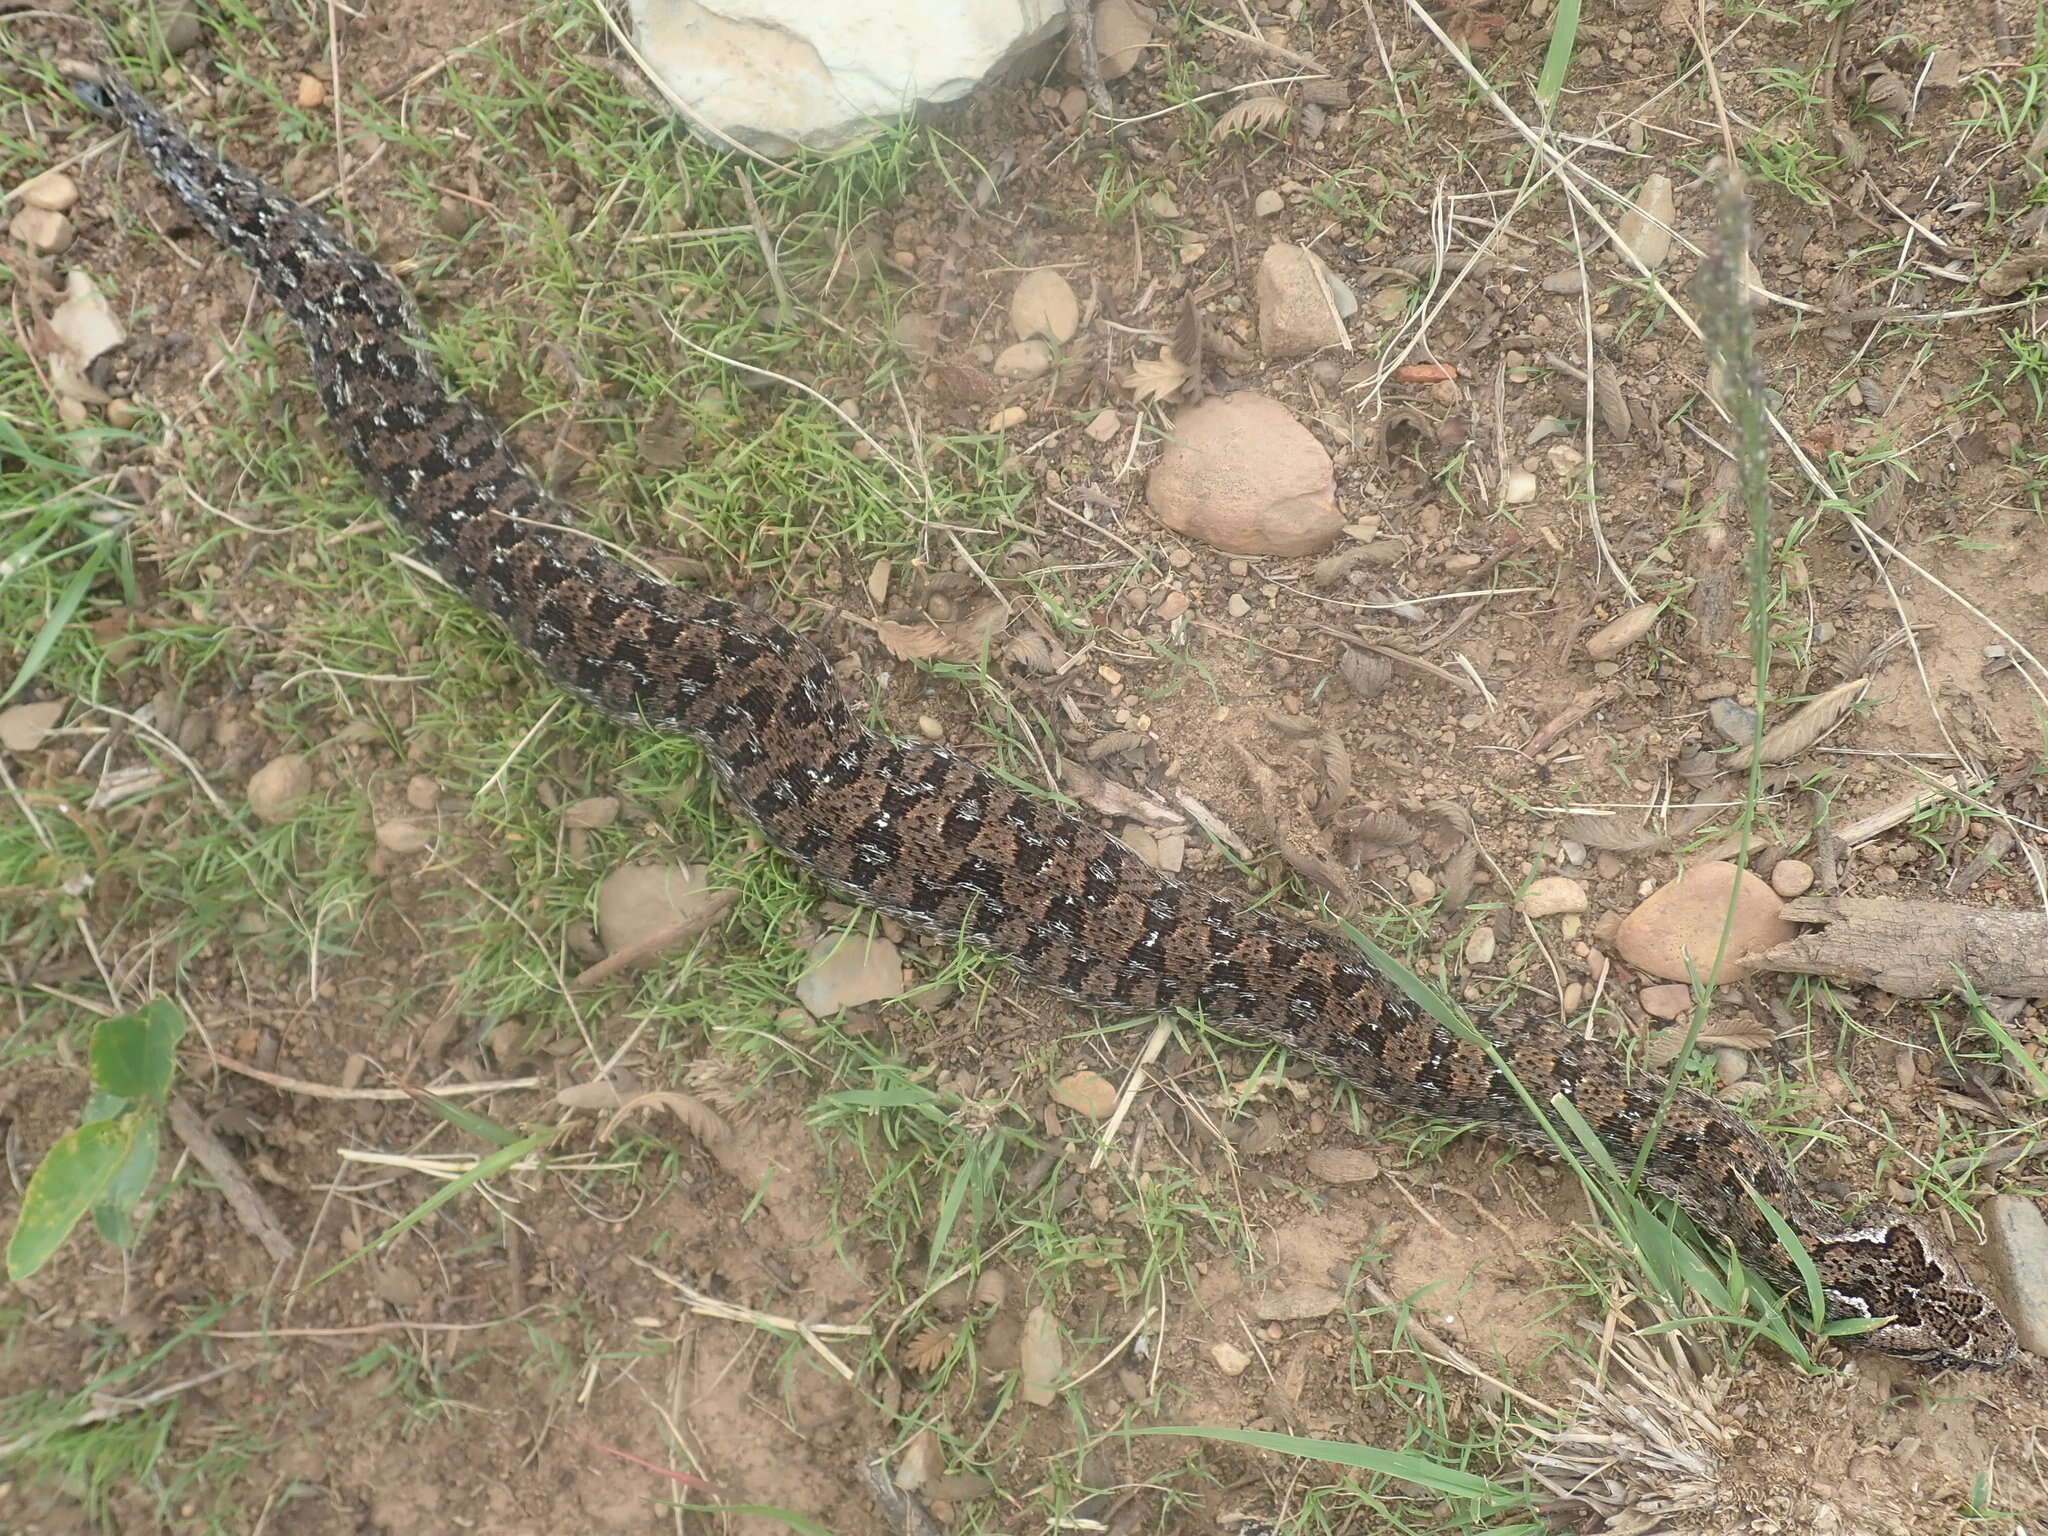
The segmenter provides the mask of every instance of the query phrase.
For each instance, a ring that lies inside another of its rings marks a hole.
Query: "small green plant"
[[[17,1283],[36,1273],[51,1257],[89,1210],[102,1237],[119,1248],[128,1248],[135,1238],[132,1216],[157,1166],[159,1128],[175,1071],[177,1046],[187,1026],[180,1010],[168,1000],[157,999],[138,1012],[102,1020],[94,1030],[89,1053],[93,1090],[77,1127],[52,1146],[30,1178],[6,1255],[7,1279]]]

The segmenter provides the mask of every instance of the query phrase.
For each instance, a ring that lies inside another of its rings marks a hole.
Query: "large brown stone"
[[[1296,556],[1320,553],[1336,539],[1345,522],[1337,504],[1331,459],[1319,442],[1277,401],[1252,391],[1214,398],[1178,413],[1167,445],[1149,477],[1147,495],[1150,508],[1163,524],[1221,550],[1236,554]]]
[[[1673,981],[1686,981],[1696,973],[1714,985],[1740,979],[1751,971],[1746,959],[1796,936],[1798,928],[1781,916],[1782,901],[1763,880],[1726,862],[1716,861],[1696,866],[1654,892],[1621,922],[1615,942],[1621,957],[1637,970]],[[1724,926],[1729,928],[1724,958],[1717,971],[1713,967]],[[1735,908],[1730,919],[1731,893]]]

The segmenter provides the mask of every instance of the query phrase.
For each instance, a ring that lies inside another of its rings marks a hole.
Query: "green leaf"
[[[101,1021],[94,1032],[90,1051],[92,1078],[104,1091],[160,1104],[167,1097],[175,1069],[176,1048],[185,1030],[184,1016],[173,1002],[158,998],[139,1012]]]
[[[127,1112],[131,1106],[131,1100],[121,1095],[112,1093],[100,1088],[93,1088],[79,1117],[80,1125],[111,1119]]]
[[[159,1154],[158,1116],[152,1112],[137,1116],[135,1138],[129,1154],[92,1207],[95,1226],[109,1243],[124,1250],[132,1246],[135,1235],[132,1214],[146,1192],[156,1170]]]
[[[28,1183],[7,1252],[8,1279],[17,1284],[41,1268],[115,1177],[129,1156],[139,1123],[134,1117],[124,1117],[82,1125],[58,1141],[48,1152]]]

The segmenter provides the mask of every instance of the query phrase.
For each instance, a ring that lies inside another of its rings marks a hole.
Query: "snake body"
[[[1530,1015],[1488,1021],[1489,1045],[1443,1026],[1357,950],[1302,922],[1240,907],[1148,865],[1105,831],[1000,780],[960,753],[871,731],[843,698],[827,659],[800,635],[744,606],[636,571],[577,529],[482,411],[455,395],[433,367],[413,305],[395,278],[319,216],[194,139],[112,73],[79,89],[90,105],[128,125],[158,177],[202,228],[243,260],[302,335],[320,396],[350,456],[404,532],[450,585],[496,617],[552,680],[620,722],[696,739],[733,802],[780,848],[830,886],[923,932],[956,936],[1011,960],[1034,981],[1088,1005],[1128,1011],[1195,1009],[1305,1056],[1382,1104],[1473,1124],[1549,1154],[1554,1148],[1525,1098],[1570,1100],[1615,1160],[1731,1244],[1751,1269],[1796,1294],[1801,1276],[1757,1202],[1772,1203],[1812,1257],[1831,1319],[1885,1319],[1858,1343],[1933,1366],[2000,1368],[2016,1350],[2010,1325],[1927,1225],[1875,1206],[1847,1221],[1804,1192],[1790,1167],[1748,1123],[1705,1095],[1633,1077],[1617,1051]]]

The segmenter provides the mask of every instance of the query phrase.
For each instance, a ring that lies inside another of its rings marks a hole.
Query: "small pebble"
[[[1122,429],[1122,423],[1118,412],[1111,408],[1103,408],[1088,424],[1084,431],[1089,438],[1098,443],[1105,443],[1116,437]]]
[[[1781,897],[1788,900],[1802,896],[1813,887],[1816,878],[1814,868],[1805,861],[1794,859],[1782,859],[1773,867],[1770,877],[1771,888]]]
[[[1468,965],[1485,965],[1494,959],[1497,949],[1497,936],[1491,926],[1481,925],[1468,936],[1464,949],[1464,957]]]
[[[375,838],[380,847],[391,853],[406,854],[417,852],[425,848],[431,840],[431,832],[427,824],[408,818],[399,818],[379,823],[375,830]]]
[[[1252,611],[1250,602],[1240,593],[1233,593],[1228,600],[1227,609],[1229,616],[1236,619],[1242,619],[1248,616]]]
[[[116,398],[108,403],[105,409],[106,418],[110,426],[123,430],[132,429],[142,418],[143,412],[133,400],[126,398]]]
[[[1053,367],[1053,356],[1050,348],[1044,341],[1034,339],[1017,342],[1007,347],[995,358],[992,369],[998,378],[1013,381],[1030,381],[1044,376]]]
[[[1337,1185],[1367,1182],[1378,1178],[1383,1170],[1372,1153],[1352,1148],[1322,1147],[1309,1152],[1305,1163],[1312,1174],[1326,1183]]]
[[[1583,913],[1588,909],[1589,901],[1586,889],[1579,881],[1567,876],[1546,876],[1532,882],[1517,904],[1525,915],[1534,918],[1565,914]]]
[[[1021,406],[1010,406],[996,413],[989,419],[986,430],[991,434],[1000,433],[1023,423],[1027,417],[1027,411]]]
[[[251,776],[246,790],[247,801],[255,818],[269,825],[279,825],[289,820],[300,803],[313,788],[313,774],[309,760],[300,754],[285,754],[269,760]]]
[[[1210,1354],[1217,1367],[1225,1376],[1234,1377],[1241,1375],[1252,1364],[1252,1356],[1227,1342],[1220,1342],[1211,1347]]]
[[[437,204],[434,220],[437,231],[448,239],[459,239],[473,227],[476,219],[476,212],[472,205],[462,199],[444,195]]]
[[[427,775],[414,775],[409,779],[405,792],[406,801],[413,809],[425,812],[432,812],[438,807],[442,791],[438,781]]]
[[[308,110],[317,109],[325,103],[327,98],[326,85],[317,77],[310,74],[302,74],[299,78],[296,89],[296,100],[299,107]]]
[[[67,212],[78,202],[79,190],[73,178],[63,172],[51,171],[34,177],[19,189],[18,198],[29,207],[57,213]]]
[[[1660,983],[1642,988],[1639,994],[1639,1002],[1646,1013],[1655,1018],[1674,1021],[1689,1016],[1693,1006],[1692,990],[1688,985],[1677,983]]]
[[[1272,217],[1283,211],[1285,203],[1281,193],[1274,189],[1266,189],[1257,194],[1253,206],[1254,214],[1259,217]]]
[[[1099,1073],[1085,1070],[1064,1076],[1054,1084],[1050,1096],[1056,1102],[1096,1121],[1106,1120],[1117,1104],[1117,1089]]]
[[[75,238],[75,231],[69,219],[61,212],[26,205],[17,211],[9,226],[10,234],[27,248],[49,254],[60,254],[71,246]]]
[[[562,817],[564,825],[572,829],[591,830],[610,826],[616,822],[620,811],[620,800],[614,796],[598,796],[580,799],[563,808]]]
[[[945,737],[945,729],[943,724],[938,718],[928,715],[920,715],[917,724],[919,734],[934,742],[943,741]]]

